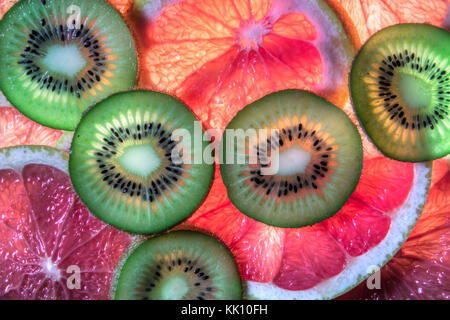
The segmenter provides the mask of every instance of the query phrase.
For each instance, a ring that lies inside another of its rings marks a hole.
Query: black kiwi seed
[[[287,196],[293,193],[297,193],[298,189],[302,189],[304,185],[309,186],[311,185],[313,189],[318,189],[318,185],[311,183],[318,178],[313,174],[305,176],[303,182],[299,176],[296,177],[297,180],[289,185],[289,181],[282,181],[272,176],[267,176],[267,183],[263,184],[266,180],[258,179],[262,171],[248,170],[248,175],[249,179],[253,184],[255,188],[262,188],[265,195],[270,195],[274,192],[276,192],[277,197]],[[277,138],[279,146],[283,146],[286,140],[292,141],[292,133],[297,136],[297,140],[301,142],[307,141],[311,141],[316,151],[320,152],[315,163],[311,163],[312,168],[317,169],[312,171],[323,178],[328,170],[327,165],[329,164],[321,160],[321,158],[329,158],[332,154],[332,148],[327,146],[325,142],[320,139],[314,138],[316,131],[312,131],[308,138],[307,131],[303,136],[301,131],[304,125],[300,123],[287,129],[280,130],[281,134]],[[269,138],[267,141],[267,146],[271,147],[273,139]],[[261,157],[258,157],[260,164],[262,161]],[[254,147],[259,149],[259,146]],[[321,166],[322,162],[325,164]],[[294,184],[296,188],[294,190]]]
[[[378,84],[379,94],[381,96],[388,96],[384,100],[385,102],[384,107],[390,116],[390,120],[398,119],[398,123],[406,129],[415,130],[420,130],[420,125],[418,120],[423,113],[419,113],[409,112],[408,116],[406,116],[404,111],[400,112],[397,111],[404,108],[399,104],[397,97],[391,90],[392,82],[396,68],[408,68],[415,69],[418,74],[426,73],[423,75],[430,80],[436,81],[440,78],[434,79],[437,74],[441,77],[446,74],[445,70],[441,71],[438,67],[435,71],[436,63],[433,63],[430,68],[432,61],[420,62],[420,58],[413,51],[410,58],[407,50],[404,51],[405,56],[400,52],[397,57],[394,53],[394,60],[389,56],[380,63],[389,67],[389,69],[395,71],[393,72],[388,72],[380,66],[379,68],[380,72]],[[433,119],[434,123],[429,117],[422,127],[428,126],[432,131],[439,122],[438,119]],[[439,105],[435,105],[433,109],[428,112],[433,113],[440,115],[439,110]],[[442,95],[444,91],[439,91],[438,94]],[[438,118],[443,121],[443,117]],[[439,99],[444,99],[443,97],[439,97]]]

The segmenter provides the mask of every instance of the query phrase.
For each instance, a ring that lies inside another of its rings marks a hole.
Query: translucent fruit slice
[[[115,92],[133,88],[137,74],[137,60],[133,39],[126,25],[116,11],[104,1],[64,0],[31,0],[19,2],[9,9],[0,22],[2,33],[0,40],[0,65],[2,69],[2,76],[0,80],[0,88],[11,103],[31,119],[41,124],[54,128],[73,131],[80,120],[83,110]]]
[[[120,271],[120,275],[117,282],[112,285],[116,288],[114,294],[116,299],[159,300],[236,300],[241,298],[242,292],[241,281],[235,262],[227,249],[220,241],[203,233],[190,231],[173,231],[169,233],[154,237],[142,243],[128,255],[124,256],[125,261]]]
[[[68,155],[52,148],[37,146],[21,146],[1,149],[0,157],[0,298],[5,299],[107,299],[114,268],[121,254],[131,242],[131,236],[106,225],[91,215],[73,191],[68,174]]]
[[[362,125],[370,138],[380,151],[389,157],[402,161],[418,162],[438,159],[450,153],[450,133],[449,102],[450,66],[447,58],[450,53],[450,34],[443,29],[424,24],[399,24],[379,31],[369,39],[359,52],[352,66],[350,78],[352,99],[355,111]]]
[[[231,201],[241,212],[258,221],[274,226],[288,228],[296,228],[317,223],[334,215],[346,202],[356,187],[361,172],[363,155],[361,138],[356,127],[342,110],[312,93],[300,90],[283,90],[266,96],[241,110],[228,125],[222,141],[221,158],[224,162],[221,166],[221,174]],[[255,133],[246,145],[239,140],[238,132],[253,132]],[[243,162],[238,158],[244,156]]]
[[[253,298],[272,299],[319,299],[335,297],[356,285],[371,273],[374,267],[383,266],[402,245],[418,218],[427,195],[427,187],[431,171],[426,165],[404,163],[377,156],[365,160],[360,182],[355,192],[350,199],[336,215],[313,227],[306,227],[298,229],[279,229],[262,225],[244,216],[224,197],[220,196],[225,190],[223,184],[217,181],[212,185],[211,194],[216,197],[208,197],[201,207],[181,228],[199,228],[211,231],[224,240],[236,258],[241,275],[247,282],[249,296]],[[260,237],[253,236],[255,230],[265,235]],[[399,176],[387,174],[394,171],[403,173]]]
[[[113,95],[99,103],[85,114],[75,132],[70,155],[70,176],[75,189],[92,212],[103,220],[121,229],[133,232],[147,234],[161,231],[172,227],[192,214],[201,203],[209,189],[213,175],[214,166],[202,157],[207,151],[208,141],[192,142],[196,137],[203,138],[203,132],[195,117],[186,106],[171,96],[151,91],[131,91]]]
[[[448,257],[450,250],[450,224],[449,220],[450,210],[450,171],[447,171],[431,189],[423,212],[415,228],[405,244],[390,262],[379,273],[379,284],[375,275],[370,281],[371,289],[364,283],[344,295],[339,299],[387,299],[402,300],[407,299],[446,300],[450,299],[450,290],[448,286],[450,279],[450,261]]]
[[[327,1],[269,0],[254,1],[236,0],[217,1],[213,0],[184,0],[180,1],[137,1],[134,14],[138,35],[141,46],[142,86],[175,95],[188,104],[207,126],[222,130],[235,113],[248,104],[272,92],[290,88],[309,89],[339,105],[343,104],[348,96],[346,85],[348,68],[355,52],[354,47],[358,45],[350,22],[341,7],[334,1],[332,7]]]

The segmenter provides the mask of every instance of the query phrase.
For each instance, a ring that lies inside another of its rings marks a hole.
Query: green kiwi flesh
[[[115,293],[115,299],[122,300],[237,300],[242,298],[242,288],[240,278],[236,264],[231,254],[223,244],[214,238],[199,232],[189,231],[176,231],[151,238],[140,245],[130,254],[120,272]]]
[[[132,37],[121,17],[109,4],[102,0],[21,0],[8,11],[0,22],[0,69],[2,73],[0,80],[0,88],[9,101],[30,119],[49,127],[73,131],[79,121],[84,110],[115,92],[126,90],[133,88],[137,75],[137,57]]]
[[[358,130],[342,110],[312,93],[299,90],[286,90],[270,94],[249,105],[239,112],[226,128],[221,147],[221,174],[230,199],[235,206],[243,213],[254,219],[273,226],[291,228],[296,228],[314,224],[332,216],[344,205],[356,187],[362,170],[362,143]],[[239,153],[237,143],[229,141],[228,130],[246,132],[251,129],[258,130],[278,129],[278,134],[270,134],[266,145],[253,144],[246,148],[245,161],[238,162],[237,157]],[[277,172],[263,174],[263,169],[268,167],[267,161],[263,161],[275,146],[279,148],[279,168]],[[252,152],[258,154],[258,161],[251,161],[251,148],[258,148]],[[237,154],[233,162],[227,160],[230,150]]]
[[[382,30],[372,36],[362,48],[354,61],[351,72],[351,94],[355,111],[365,131],[379,150],[387,156],[400,161],[413,162],[427,161],[442,157],[450,153],[450,33],[443,29],[423,24],[399,24]]]
[[[185,219],[199,206],[210,187],[214,169],[213,163],[209,164],[204,161],[181,161],[174,159],[172,155],[180,155],[184,151],[192,157],[202,156],[210,142],[204,141],[199,144],[190,143],[187,139],[175,139],[174,134],[175,130],[184,130],[194,137],[195,123],[196,119],[186,106],[171,96],[151,91],[132,91],[115,94],[89,109],[83,117],[74,134],[69,161],[69,171],[74,188],[92,213],[104,221],[121,229],[135,233],[148,234],[168,229]]]

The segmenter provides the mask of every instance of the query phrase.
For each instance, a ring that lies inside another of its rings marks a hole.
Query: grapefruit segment
[[[31,164],[24,167],[22,174],[27,196],[30,202],[31,208],[30,214],[36,225],[40,239],[45,246],[45,252],[46,256],[51,257],[56,248],[60,229],[67,217],[67,213],[71,208],[75,197],[69,177],[56,168],[43,165],[37,165]]]
[[[375,246],[383,240],[389,229],[391,220],[381,212],[367,205],[359,199],[352,197],[336,215],[321,223],[325,228],[345,249],[350,256],[358,256],[364,254],[371,248]]]
[[[182,1],[167,7],[153,24],[149,31],[149,35],[155,42],[173,42],[190,40],[192,41],[206,39],[228,38],[233,36],[233,29],[227,25],[219,18],[215,17],[208,13],[198,1]]]
[[[229,247],[236,243],[247,231],[253,221],[241,213],[228,202],[226,204],[207,211],[201,208],[187,222],[192,226],[209,231],[217,236]]]
[[[109,288],[115,265],[123,252],[131,242],[131,236],[106,225],[91,215],[73,191],[68,174],[67,155],[54,149],[40,146],[3,148],[0,152],[0,298],[7,299],[107,299],[109,295]],[[77,271],[80,288],[76,290],[69,284],[76,285],[70,278]]]
[[[240,26],[241,17],[238,8],[233,0],[228,0],[218,1],[211,0],[207,1],[203,1],[201,5],[202,9],[210,15],[215,19],[223,22],[227,26],[231,28],[236,28]]]
[[[12,107],[0,107],[0,148],[17,145],[42,145],[55,146],[58,141],[63,134],[63,131],[48,128],[34,122],[23,115],[16,109]]]
[[[37,231],[36,226],[31,218],[31,205],[29,200],[20,174],[13,170],[8,169],[0,170],[0,216],[2,217],[0,221],[0,240],[2,244],[1,257],[7,261],[22,262],[27,262],[31,254],[45,254],[45,249],[44,245],[37,236]]]
[[[0,221],[0,280],[0,293],[7,292],[20,286],[22,280],[21,273],[34,273],[38,269],[37,264],[40,261],[34,257],[45,252],[36,236],[36,234],[28,214],[31,210],[30,206],[22,180],[19,174],[13,170],[0,170],[0,215],[2,218]]]
[[[317,32],[313,25],[307,20],[306,16],[300,13],[289,13],[284,15],[277,20],[274,24],[272,28],[273,33],[288,38],[306,40],[315,40],[317,37]]]
[[[408,240],[395,256],[381,271],[380,277],[381,281],[381,289],[368,290],[366,283],[361,284],[351,291],[340,297],[340,299],[443,299],[450,300],[450,289],[448,285],[450,281],[450,260],[448,254],[450,247],[450,192],[450,171],[431,189],[423,212]]]
[[[4,15],[18,0],[0,0],[0,20]]]
[[[236,260],[241,275],[244,279],[259,282],[269,282],[275,277],[276,273],[280,266],[283,249],[284,235],[284,229],[271,227],[259,222],[254,222],[243,236],[234,244],[230,248]]]
[[[445,157],[447,158],[440,159],[433,161],[433,168],[431,186],[432,187],[444,177],[447,173],[450,168],[450,156]]]
[[[108,3],[115,8],[118,12],[122,14],[126,14],[130,9],[133,4],[134,0],[107,0]]]
[[[193,227],[202,229],[211,232],[218,237],[229,247],[238,241],[247,231],[254,221],[241,213],[231,204],[226,194],[226,189],[220,177],[220,171],[217,167],[215,171],[215,176],[209,195],[202,204],[190,218],[184,224],[180,225],[180,228],[187,227]]]
[[[232,46],[231,48],[212,60],[204,64],[200,71],[196,71],[185,78],[178,90],[178,94],[184,98],[185,102],[191,105],[197,101],[202,101],[206,102],[211,100],[213,96],[223,96],[222,88],[230,89],[230,84],[233,88],[233,81],[235,81],[234,87],[238,88],[242,85],[241,80],[239,64],[247,64],[245,52],[239,52],[239,48],[236,46]],[[199,115],[204,118],[207,113],[204,114],[200,112]],[[225,84],[226,80],[230,82],[227,88]],[[240,60],[235,57],[240,55]],[[216,63],[220,60],[221,64]],[[219,102],[217,98],[215,102]],[[220,79],[219,83],[216,82]]]
[[[295,79],[303,79],[303,86],[309,87],[315,84],[319,84],[322,79],[322,70],[323,72],[322,62],[319,51],[311,44],[305,41],[283,37],[275,34],[264,36],[264,47],[274,59],[278,61],[278,64],[282,64],[290,68],[295,75]],[[282,79],[284,75],[278,73],[276,68],[271,68],[271,76]]]
[[[58,265],[61,270],[66,270],[71,266],[75,266],[79,267],[83,277],[82,287],[71,295],[71,299],[105,299],[106,289],[109,288],[112,277],[112,272],[120,258],[130,241],[129,235],[103,223],[103,222],[91,215],[87,208],[77,197],[70,211],[67,216],[66,222],[60,232],[62,236],[59,241],[58,249],[53,259]]]
[[[322,281],[338,274],[343,270],[346,264],[346,254],[342,249],[324,229],[315,225],[314,227],[306,227],[299,229],[292,229],[286,232],[282,261],[281,266],[273,282],[281,288],[289,290],[305,290],[313,287]]]
[[[238,1],[244,4],[246,3],[247,7],[250,11],[250,17],[254,19],[257,22],[264,18],[265,17],[272,6],[273,2],[273,0],[247,0],[249,1],[243,0]],[[245,16],[241,16],[241,20],[246,18]]]
[[[105,228],[105,224],[99,220],[92,217],[89,212],[79,198],[75,197],[72,207],[60,229],[60,236],[57,248],[52,257],[57,261],[64,262],[79,244],[83,244],[88,242]],[[68,236],[73,232],[75,236]]]
[[[434,239],[441,238],[436,234],[442,234],[444,242],[443,250],[450,250],[450,232],[448,227],[450,227],[450,215],[448,214],[450,211],[450,171],[449,170],[431,190],[424,208],[420,221],[414,229],[409,239],[418,242],[423,238],[436,232]]]
[[[385,213],[389,213],[393,211],[403,204],[410,191],[414,177],[414,165],[410,163],[406,163],[393,160],[383,157],[378,157],[364,160],[362,172],[359,183],[353,195],[370,206]]]
[[[213,59],[219,59],[224,63],[230,63],[233,59],[233,53],[231,52],[234,41],[231,39],[223,39],[185,41],[170,43],[155,43],[153,47],[152,56],[144,56],[146,66],[148,69],[148,73],[144,73],[142,77],[146,78],[145,82],[152,83],[152,87],[157,88],[165,88],[164,91],[171,91],[178,87],[191,75],[195,75],[196,71],[200,69],[204,66],[203,70],[208,70],[209,73],[213,75],[218,72],[205,65]],[[184,52],[195,52],[195,51],[203,53],[205,55],[193,54],[183,58],[181,54]],[[163,72],[159,72],[160,68],[165,68]],[[210,76],[211,80],[215,78]]]

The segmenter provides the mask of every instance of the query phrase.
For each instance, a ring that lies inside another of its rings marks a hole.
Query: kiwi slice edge
[[[106,2],[99,0],[88,1],[84,0],[23,0],[16,3],[5,15],[0,22],[0,66],[2,73],[0,80],[0,88],[8,100],[26,116],[43,125],[57,129],[74,130],[85,109],[113,93],[133,88],[137,78],[137,54],[131,34],[119,13]]]
[[[383,154],[393,159],[408,162],[422,162],[440,158],[450,153],[450,122],[449,118],[450,106],[450,64],[448,58],[450,54],[450,33],[443,29],[425,24],[398,24],[384,29],[373,35],[360,50],[353,63],[350,75],[351,96],[355,112],[362,127],[370,139]]]
[[[284,142],[280,149],[280,154],[299,143],[312,154],[304,173],[283,173],[281,177],[276,175],[263,176],[258,168],[250,168],[248,164],[221,164],[220,171],[230,200],[241,212],[256,220],[276,227],[295,228],[311,225],[324,220],[335,214],[345,203],[356,188],[362,169],[362,144],[360,135],[355,126],[344,112],[324,99],[306,91],[292,89],[272,93],[249,105],[239,112],[229,124],[226,129],[243,129],[276,128],[280,130],[280,136]],[[226,157],[227,136],[225,134],[221,147],[222,157]],[[300,154],[295,151],[294,157]],[[234,152],[238,153],[235,146]]]
[[[114,299],[138,300],[153,300],[182,299],[195,300],[218,299],[237,300],[242,298],[242,285],[237,266],[231,254],[223,243],[212,236],[197,230],[177,230],[155,236],[144,241],[140,240],[137,244],[124,259],[126,259],[119,271],[120,273],[115,284]]]
[[[148,234],[164,231],[188,218],[203,201],[210,188],[214,172],[214,165],[203,162],[196,164],[175,164],[170,161],[175,144],[171,135],[175,129],[184,129],[193,134],[195,117],[186,106],[174,98],[165,94],[144,90],[136,90],[114,94],[90,109],[83,117],[74,134],[69,163],[69,169],[73,185],[82,200],[94,214],[104,221],[121,229],[138,234]],[[204,151],[209,142],[203,141],[202,146],[190,146],[193,155]],[[158,167],[152,167],[150,159],[159,161]]]

